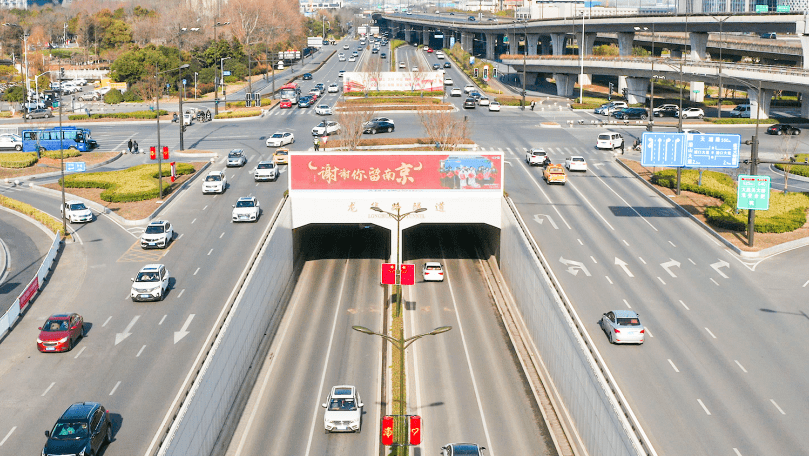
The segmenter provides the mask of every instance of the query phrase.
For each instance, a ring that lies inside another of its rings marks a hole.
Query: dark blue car
[[[311,96],[304,96],[299,99],[298,103],[298,107],[301,108],[307,108],[313,105],[314,101]]]
[[[41,453],[46,456],[75,454],[96,455],[102,447],[110,443],[112,439],[112,425],[108,411],[98,403],[92,402],[80,402],[70,406],[57,421],[52,430],[46,432],[47,441]]]

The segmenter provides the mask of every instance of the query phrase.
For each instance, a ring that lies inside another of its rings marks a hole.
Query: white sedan
[[[405,62],[400,62],[398,66],[401,69],[405,69],[406,67],[406,66]]]
[[[438,262],[425,262],[423,266],[423,281],[438,281],[443,282],[444,278],[444,273],[443,266]]]
[[[320,105],[316,107],[315,112],[318,115],[332,115],[333,111],[331,107],[327,105]]]
[[[611,344],[624,343],[630,343],[641,344],[644,342],[645,330],[639,320],[638,314],[631,310],[615,310],[603,314],[599,323],[609,340]]]
[[[334,133],[339,133],[340,129],[340,125],[335,121],[328,121],[324,120],[312,129],[312,136],[327,136]]]
[[[490,104],[490,99],[487,97],[483,96],[478,99],[478,104],[481,106],[489,106]]]
[[[356,62],[356,57],[352,55],[352,56],[349,57],[348,61],[351,62]]]
[[[464,87],[464,93],[470,93],[477,88],[474,85],[468,84]]]
[[[703,110],[700,108],[693,107],[689,108],[684,108],[681,114],[683,119],[691,118],[695,118],[702,119],[705,115]]]
[[[276,132],[270,137],[266,140],[266,147],[281,147],[285,145],[294,143],[294,137],[293,133],[289,132]]]
[[[256,222],[260,215],[261,211],[258,200],[254,197],[242,197],[237,200],[236,204],[233,205],[232,218],[232,222]]]
[[[570,171],[580,171],[587,172],[587,164],[583,156],[572,156],[565,159],[565,167]]]
[[[328,93],[335,93],[339,92],[339,88],[337,84],[335,83],[333,83],[329,85],[328,89]]]
[[[453,88],[450,93],[450,96],[455,97],[455,96],[459,97],[462,96],[462,90],[463,89],[455,87],[457,88]]]
[[[444,85],[450,86],[454,84],[453,80],[450,77],[446,77],[444,80]]]
[[[496,101],[491,101],[489,104],[488,109],[490,112],[493,111],[499,112],[501,107],[500,103]]]

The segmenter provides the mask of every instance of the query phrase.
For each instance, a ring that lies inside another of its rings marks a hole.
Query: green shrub
[[[809,159],[809,154],[796,154],[795,156],[796,164],[792,165],[786,165],[790,168],[786,169],[785,165],[779,164],[776,164],[775,167],[783,171],[787,171],[791,174],[799,175],[805,177],[809,177],[809,165],[799,164],[804,162],[808,157]]]
[[[261,110],[250,110],[248,111],[229,111],[221,112],[215,117],[219,119],[237,118],[252,117],[261,115]]]
[[[151,199],[159,197],[158,176],[158,164],[147,164],[133,167],[124,170],[104,172],[74,174],[65,177],[64,182],[65,187],[74,188],[99,188],[105,190],[99,195],[102,200],[110,202],[133,202]],[[191,174],[195,171],[194,167],[187,163],[176,163],[177,175]],[[175,184],[164,183],[164,194],[170,194]],[[162,169],[162,176],[170,176],[170,168],[167,163]]]
[[[157,114],[153,111],[132,111],[134,112],[114,113],[96,113],[92,114],[88,117],[86,114],[74,115],[69,115],[69,120],[77,120],[100,119],[106,118],[121,119],[155,119]],[[161,116],[169,114],[166,110],[160,109]]]
[[[41,156],[53,159],[59,159],[62,157],[61,152],[63,151],[57,150],[53,150],[47,151],[48,150],[41,152]],[[65,149],[64,152],[64,158],[72,158],[81,156],[81,152],[75,149]]]
[[[2,206],[19,212],[33,218],[43,224],[54,233],[59,233],[62,228],[62,223],[46,213],[27,204],[4,196],[0,196],[0,206]]]
[[[756,119],[754,118],[751,119],[747,118],[730,118],[724,117],[720,119],[718,118],[706,118],[707,121],[717,124],[756,124]],[[771,124],[778,123],[778,120],[770,118],[771,119],[760,119],[760,124]]]
[[[681,189],[717,198],[723,201],[723,205],[706,208],[704,214],[709,224],[716,227],[736,231],[745,231],[747,226],[748,210],[735,210],[737,201],[736,184],[730,176],[722,173],[710,171],[703,171],[702,186],[697,185],[699,172],[695,170],[683,170],[681,178]],[[781,192],[770,192],[770,208],[765,211],[756,211],[755,231],[762,233],[778,233],[794,231],[806,223],[806,211],[809,206],[809,196],[802,193],[795,193],[785,194]],[[676,188],[676,170],[657,171],[652,177],[652,183],[662,186],[672,188]]]
[[[24,168],[32,166],[38,161],[36,153],[6,153],[0,154],[0,167],[5,168]]]
[[[123,100],[125,102],[142,102],[143,98],[136,91],[132,90],[128,90],[122,94]]]
[[[108,104],[119,104],[124,100],[122,92],[118,89],[110,89],[103,97],[103,101]]]
[[[403,45],[407,44],[407,42],[402,40],[394,39],[393,39],[389,42],[391,54],[393,54],[395,49]]]

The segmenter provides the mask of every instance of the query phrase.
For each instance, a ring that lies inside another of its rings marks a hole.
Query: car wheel
[[[784,133],[780,130],[778,130],[776,134],[780,136],[781,135]]]
[[[15,147],[14,147],[16,151],[20,151],[22,150],[22,146],[20,145],[15,145]]]
[[[39,148],[39,152],[42,153],[46,152],[46,149],[44,147],[40,146]]]
[[[74,346],[74,342],[72,338],[69,338],[68,343],[67,351],[71,351],[72,350]]]
[[[389,133],[393,132],[394,130],[394,128],[393,127],[389,127],[387,131]]]
[[[109,445],[112,439],[112,433],[111,426],[109,426],[108,425],[107,430],[104,440],[105,445]]]
[[[796,130],[793,131],[793,135],[800,135],[801,131],[796,129]]]
[[[371,135],[376,134],[376,130],[375,129],[371,129],[370,132]]]
[[[647,116],[645,115],[641,115],[640,118],[642,120],[646,120],[647,118]]]

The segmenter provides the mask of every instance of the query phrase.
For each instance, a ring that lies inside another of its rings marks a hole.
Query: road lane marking
[[[626,240],[622,240],[623,243],[627,246],[629,246],[629,244]]]
[[[104,327],[108,324],[112,317],[110,316],[109,316],[102,325],[102,327]]]
[[[596,259],[592,256],[589,257],[591,258],[593,262],[597,264],[597,263]]]
[[[674,247],[676,248],[676,246],[673,242],[669,240],[668,242]]]
[[[770,399],[770,401],[777,409],[782,415],[784,415],[786,414],[776,402],[772,399]]]
[[[136,355],[136,357],[139,357],[143,351],[145,349],[146,345],[143,345]]]
[[[720,272],[720,268],[727,268],[729,269],[730,264],[724,260],[720,260],[719,262],[714,263],[710,265],[716,272],[724,278],[729,278],[726,274],[721,271]]]
[[[220,239],[224,236],[225,232],[222,232],[219,237]]]
[[[582,239],[578,239],[576,240],[580,243],[579,244],[583,246],[584,245],[582,241],[580,240]],[[807,281],[807,284],[809,284],[809,281]],[[804,288],[806,285],[805,283]]]
[[[187,331],[190,324],[195,316],[195,314],[190,314],[183,325],[180,331],[174,332],[174,345],[181,340],[191,332]]]
[[[86,347],[87,346],[83,346],[79,351],[74,357],[74,359],[76,359],[85,351]]]
[[[610,282],[608,283],[613,284],[612,280],[608,277],[610,276],[605,276],[605,278]]]
[[[644,326],[644,329],[647,334],[651,337],[654,337],[650,330],[648,326]]]
[[[742,456],[742,455],[738,450],[737,448],[733,448],[734,451],[737,456]]]
[[[698,402],[705,412],[706,414],[710,416],[711,414],[711,413],[704,404],[701,400],[702,399],[697,399]]]
[[[210,256],[213,251],[213,249],[210,249],[207,255]]]
[[[178,295],[177,298],[179,299],[182,295],[184,293],[185,289],[182,289]]]
[[[570,185],[591,208],[606,225],[613,231],[615,231],[614,227],[608,222],[588,199],[584,195],[579,189],[570,182]]]
[[[657,228],[653,225],[643,216],[627,201],[617,192],[611,187],[597,174],[591,174],[594,176],[605,186],[617,196],[628,207],[639,217],[651,227],[654,231],[658,231]],[[574,186],[574,190],[579,191],[575,188]]]
[[[572,229],[563,216],[559,210],[551,200],[548,195],[539,183],[536,177],[532,174],[525,167],[529,165],[524,165],[519,167],[521,169],[526,173],[537,188],[541,192],[548,202],[553,208],[567,227],[568,229]],[[522,158],[518,156],[515,151],[514,155],[522,162]]]
[[[140,315],[136,315],[130,322],[127,326],[122,333],[116,333],[115,340],[115,345],[117,345],[131,335],[131,331],[133,327],[140,317]]]
[[[551,225],[553,228],[558,230],[558,227],[550,216],[551,215],[543,214],[535,214],[534,217],[534,221],[541,225],[544,221],[544,219],[540,216],[542,216],[546,217],[548,221]]]
[[[615,265],[617,265],[621,268],[622,268],[625,273],[630,277],[634,277],[633,273],[628,269],[628,264],[624,261],[616,257],[615,258]]]
[[[668,361],[671,366],[674,370],[674,371],[678,373],[680,372],[678,368],[676,366],[671,359],[668,359]]]
[[[660,282],[664,285],[667,283],[659,276],[657,277]]]
[[[110,396],[112,396],[115,392],[121,383],[121,381],[118,381],[110,392],[109,395]]]
[[[642,257],[638,257],[638,258],[644,265],[647,264],[643,258]]]
[[[164,315],[159,322],[158,325],[162,325],[167,316],[168,315]]]
[[[739,367],[743,372],[747,373],[747,370],[742,366],[738,360],[734,360],[734,361]]]
[[[208,205],[206,205],[203,207],[203,211],[207,209]]]
[[[803,286],[804,287],[805,287],[809,284],[809,280],[806,280],[808,281],[804,283]]]
[[[696,265],[696,263],[690,258],[688,258],[688,261],[692,263],[692,265]]]
[[[184,234],[183,232],[182,235],[181,233],[177,239],[178,240],[182,238]]]
[[[679,300],[680,304],[687,310],[690,310],[688,306],[681,300]]]
[[[194,218],[191,223],[192,224],[194,224],[197,219],[195,218]]]
[[[576,276],[580,270],[587,276],[591,276],[589,270],[584,266],[582,262],[571,260],[567,260],[560,256],[559,261],[564,264],[568,266],[566,270],[573,275]]]
[[[663,263],[660,264],[661,267],[665,269],[668,274],[672,277],[676,278],[677,277],[671,270],[672,267],[680,267],[681,263],[675,260],[670,258],[670,261]]]
[[[710,329],[706,327],[704,328],[712,337],[712,338],[716,339],[716,336],[709,330]]]
[[[623,299],[623,301],[627,307],[631,309],[631,307],[629,303],[628,303],[626,299]]]
[[[3,446],[4,444],[17,428],[16,426],[15,426],[11,428],[11,429],[3,439],[4,440],[0,441],[0,446]]]
[[[200,270],[200,268],[198,267],[193,274],[193,275],[197,275],[197,274]]]
[[[52,382],[41,395],[41,397],[44,397],[51,389],[55,384],[55,382]]]
[[[719,286],[718,282],[716,282],[713,278],[709,278],[709,280],[713,282],[715,285]]]

